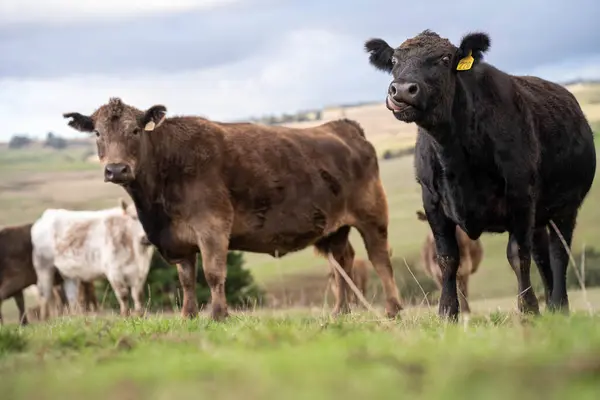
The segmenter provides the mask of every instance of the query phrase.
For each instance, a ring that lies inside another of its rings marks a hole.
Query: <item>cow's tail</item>
[[[423,211],[419,210],[417,212],[416,210],[417,218],[422,221],[427,221],[427,217],[425,213]]]

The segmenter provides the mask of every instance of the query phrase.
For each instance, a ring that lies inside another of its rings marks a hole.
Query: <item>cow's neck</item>
[[[452,176],[459,180],[460,184],[465,184],[470,188],[470,181],[469,155],[465,149],[473,150],[473,144],[472,140],[473,132],[473,127],[476,126],[476,116],[473,111],[471,95],[464,89],[463,83],[457,78],[453,101],[451,106],[452,111],[448,118],[433,125],[422,124],[419,129],[424,133],[430,136],[433,140],[435,152],[446,176]]]
[[[428,135],[433,139],[433,147],[443,171],[443,181],[445,188],[445,193],[449,194],[447,206],[452,210],[452,214],[459,219],[459,224],[464,227],[465,220],[469,219],[469,213],[472,194],[475,190],[475,180],[473,174],[478,172],[471,169],[469,161],[471,155],[466,150],[473,151],[473,140],[472,142],[473,129],[477,124],[477,120],[472,103],[471,95],[465,90],[461,81],[457,78],[457,82],[452,105],[452,113],[448,121],[429,126],[425,125],[420,126],[420,133]]]
[[[132,199],[136,207],[141,222],[146,232],[157,232],[166,228],[169,223],[169,219],[165,210],[162,191],[158,189],[163,187],[160,181],[165,178],[161,176],[159,165],[156,161],[160,155],[155,154],[155,148],[150,141],[142,151],[142,155],[141,160],[148,160],[139,165],[135,180],[125,187]]]

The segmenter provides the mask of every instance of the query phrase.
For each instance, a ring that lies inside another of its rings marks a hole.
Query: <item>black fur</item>
[[[489,50],[491,43],[489,35],[485,33],[479,32],[475,32],[467,34],[462,38],[461,43],[457,52],[456,57],[457,61],[462,58],[468,55],[469,51],[472,51],[472,56],[475,60],[474,64],[480,62],[483,58],[483,54]]]
[[[391,72],[393,68],[393,65],[391,60],[393,55],[394,49],[388,45],[388,43],[381,39],[369,39],[365,44],[365,50],[370,54],[369,59],[371,64],[377,68],[383,71],[387,72]]]
[[[543,279],[549,308],[567,310],[566,273],[569,258],[550,222],[555,223],[570,247],[578,211],[594,180],[596,167],[596,153],[591,129],[575,97],[560,85],[534,77],[511,76],[482,61],[465,73],[448,73],[449,65],[421,62],[434,54],[442,54],[454,48],[457,53],[472,50],[474,59],[480,59],[491,43],[487,34],[476,33],[464,36],[459,50],[445,39],[418,36],[400,47],[410,48],[411,61],[399,59],[400,66],[394,70],[394,81],[409,78],[421,86],[423,108],[409,113],[396,111],[394,115],[401,120],[411,119],[419,126],[415,154],[416,177],[422,189],[422,198],[426,216],[435,238],[438,260],[443,271],[443,286],[439,308],[440,314],[455,319],[458,315],[456,275],[460,260],[454,229],[458,224],[474,241],[484,232],[508,232],[507,257],[517,276],[519,293],[519,308],[525,312],[539,313],[536,296],[530,286],[530,266],[532,254]]]

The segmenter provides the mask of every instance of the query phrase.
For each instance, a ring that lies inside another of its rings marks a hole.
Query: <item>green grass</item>
[[[88,148],[76,147],[63,150],[55,150],[47,148],[36,147],[13,150],[4,149],[0,151],[0,174],[4,176],[8,175],[14,172],[39,172],[62,171],[71,171],[97,169],[97,164],[87,162],[81,158],[91,150]]]
[[[596,398],[600,385],[600,316],[574,312],[570,317],[546,315],[536,319],[523,320],[514,314],[500,312],[472,317],[469,324],[445,325],[431,312],[408,313],[402,320],[391,322],[376,321],[371,314],[354,314],[335,321],[324,315],[288,311],[284,314],[264,312],[258,315],[238,314],[225,323],[212,323],[204,317],[196,321],[185,321],[177,317],[154,316],[147,319],[95,318],[64,319],[19,330],[12,328],[0,329],[0,392],[3,398],[14,400],[35,398],[140,399],[201,398],[222,399],[400,399],[495,399],[520,398],[537,399]]]

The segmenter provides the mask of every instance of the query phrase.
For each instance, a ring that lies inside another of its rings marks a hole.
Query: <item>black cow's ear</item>
[[[391,72],[393,68],[392,57],[393,57],[394,49],[386,42],[382,39],[376,38],[378,39],[371,39],[366,42],[364,47],[365,47],[366,52],[370,53],[369,60],[371,64],[376,68],[383,71],[387,72]]]
[[[77,130],[83,132],[92,132],[94,129],[94,123],[91,117],[83,115],[79,113],[64,113],[63,116],[65,118],[72,118],[68,123],[68,125]]]
[[[488,34],[480,32],[473,33],[469,33],[462,38],[460,46],[455,57],[455,69],[459,71],[469,70],[483,58],[483,54],[489,49],[491,42]]]
[[[143,116],[141,121],[141,125],[145,131],[152,131],[161,124],[164,120],[166,116],[166,112],[167,110],[165,106],[161,105],[154,105],[147,110]]]

